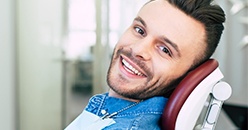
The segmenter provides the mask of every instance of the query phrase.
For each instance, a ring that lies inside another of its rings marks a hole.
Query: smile
[[[145,75],[131,65],[124,59],[122,58],[121,62],[122,62],[124,69],[130,73],[135,74],[135,75],[145,77]]]

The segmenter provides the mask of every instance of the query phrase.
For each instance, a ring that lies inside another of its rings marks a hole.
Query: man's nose
[[[152,38],[142,38],[144,39],[137,40],[135,44],[134,42],[131,47],[131,48],[133,52],[134,57],[138,58],[145,61],[150,60],[152,58],[153,42]]]

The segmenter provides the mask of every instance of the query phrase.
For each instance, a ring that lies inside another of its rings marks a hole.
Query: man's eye
[[[142,35],[146,34],[145,33],[140,27],[136,27],[134,28],[136,32]]]
[[[170,56],[171,56],[171,52],[170,51],[167,47],[162,46],[158,47],[161,49],[159,50],[163,50],[162,51]]]

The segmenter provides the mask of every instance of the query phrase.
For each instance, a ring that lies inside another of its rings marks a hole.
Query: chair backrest
[[[218,67],[218,63],[217,61],[213,59],[209,59],[209,60],[190,72],[179,84],[173,92],[170,97],[164,110],[161,121],[162,127],[163,130],[191,130],[193,129],[205,103],[209,96],[212,92],[213,88],[223,77],[222,73],[221,72]]]

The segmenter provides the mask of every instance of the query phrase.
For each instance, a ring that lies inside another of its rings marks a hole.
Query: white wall
[[[0,129],[7,130],[15,130],[16,126],[15,117],[15,67],[15,53],[14,51],[15,45],[14,24],[15,26],[14,19],[14,4],[13,0],[1,0],[0,3],[0,125]]]
[[[17,0],[17,9],[16,14],[17,18],[17,40],[18,76],[18,86],[19,118],[19,130],[58,130],[62,129],[62,52],[61,48],[63,29],[63,0]]]

